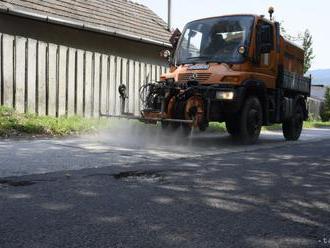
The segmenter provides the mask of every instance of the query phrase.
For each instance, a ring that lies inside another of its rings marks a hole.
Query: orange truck
[[[258,140],[262,126],[267,126],[281,122],[284,136],[288,140],[298,140],[302,130],[304,120],[308,119],[307,97],[310,96],[311,78],[304,77],[304,51],[299,47],[283,38],[280,33],[280,24],[272,20],[273,9],[269,9],[272,18],[268,19],[263,16],[246,14],[215,17],[193,21],[187,24],[182,33],[177,30],[173,35],[171,39],[173,47],[172,51],[163,51],[164,57],[168,57],[170,62],[170,72],[162,75],[158,82],[148,83],[141,88],[141,95],[144,106],[139,119],[145,123],[154,124],[160,121],[162,128],[172,131],[179,130],[188,135],[192,129],[206,130],[210,122],[225,122],[229,135],[245,144],[252,144]],[[122,84],[118,90],[122,98],[122,114],[125,115],[126,88]]]

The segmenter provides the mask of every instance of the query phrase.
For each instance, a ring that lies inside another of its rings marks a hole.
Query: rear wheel
[[[303,110],[302,106],[299,104],[297,104],[295,108],[295,112],[293,116],[293,117],[288,120],[283,122],[282,126],[283,134],[286,140],[290,141],[294,141],[298,140],[301,134],[303,126],[303,121],[304,117]]]
[[[246,100],[242,110],[239,122],[239,126],[238,137],[240,141],[244,144],[251,144],[255,143],[258,139],[260,135],[263,119],[262,108],[259,99],[255,97],[251,97]],[[235,133],[236,129],[234,129]]]

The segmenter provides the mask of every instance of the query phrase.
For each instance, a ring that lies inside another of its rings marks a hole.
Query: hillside
[[[307,75],[312,74],[313,82],[313,84],[320,84],[329,85],[330,87],[330,69],[324,69],[320,70],[313,70],[309,72],[307,72]]]

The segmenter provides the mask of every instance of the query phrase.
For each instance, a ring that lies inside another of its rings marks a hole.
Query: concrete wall
[[[324,104],[324,102],[320,100],[313,98],[308,98],[308,103],[307,101],[309,113],[309,118],[312,120],[320,120],[321,118],[321,114],[322,108]]]
[[[167,71],[166,64],[159,57],[159,51],[163,48],[127,40],[35,21],[2,14],[0,18],[0,74],[0,100],[1,104],[14,107],[19,111],[55,116],[69,115],[97,116],[101,112],[111,114],[119,114],[119,98],[117,90],[121,83],[126,84],[128,88],[130,101],[128,103],[129,111],[138,115],[141,105],[138,96],[140,84],[158,79],[161,73]]]

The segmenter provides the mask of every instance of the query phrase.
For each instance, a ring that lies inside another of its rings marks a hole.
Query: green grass
[[[275,124],[273,125],[269,126],[265,126],[261,129],[265,130],[270,131],[275,131],[282,130],[282,125],[280,124]]]
[[[209,128],[207,130],[211,132],[225,132],[227,131],[225,123],[222,123],[212,122],[209,124]]]
[[[306,121],[308,122],[304,122],[304,128],[330,128],[330,121],[326,122],[318,121]]]
[[[92,132],[104,127],[105,127],[107,123],[106,120],[94,119],[85,119],[81,117],[71,117],[67,118],[63,117],[58,118],[45,116],[43,117],[30,114],[19,114],[12,109],[7,107],[0,106],[0,137],[19,136],[26,134],[31,135],[61,136],[70,135],[88,132]]]
[[[316,121],[309,120],[304,122],[304,127],[305,129],[316,128],[330,128],[330,122],[326,122]],[[275,125],[264,127],[263,128],[264,130],[273,131],[283,130],[282,129],[282,125],[280,124],[273,124]]]
[[[72,135],[90,132],[95,132],[100,129],[109,127],[109,123],[108,119],[87,119],[80,117],[71,117],[67,118],[63,117],[58,118],[45,116],[43,117],[30,114],[19,114],[12,109],[7,107],[0,106],[0,137],[22,136],[27,135],[63,136]],[[306,121],[304,124],[304,128],[330,128],[330,122],[312,121]],[[214,123],[210,123],[208,130],[210,132],[226,132],[225,123]],[[263,130],[276,131],[281,130],[281,124],[277,124],[263,128]],[[111,127],[115,128],[122,125],[123,121],[111,121]],[[136,121],[135,121],[133,125],[145,125]]]
[[[312,121],[311,120],[309,121],[304,122],[304,128],[330,128],[330,122]],[[210,123],[209,129],[208,130],[212,132],[226,132],[226,130],[225,123]],[[282,125],[280,124],[273,124],[275,125],[263,127],[263,130],[272,131],[278,131],[282,130]]]

